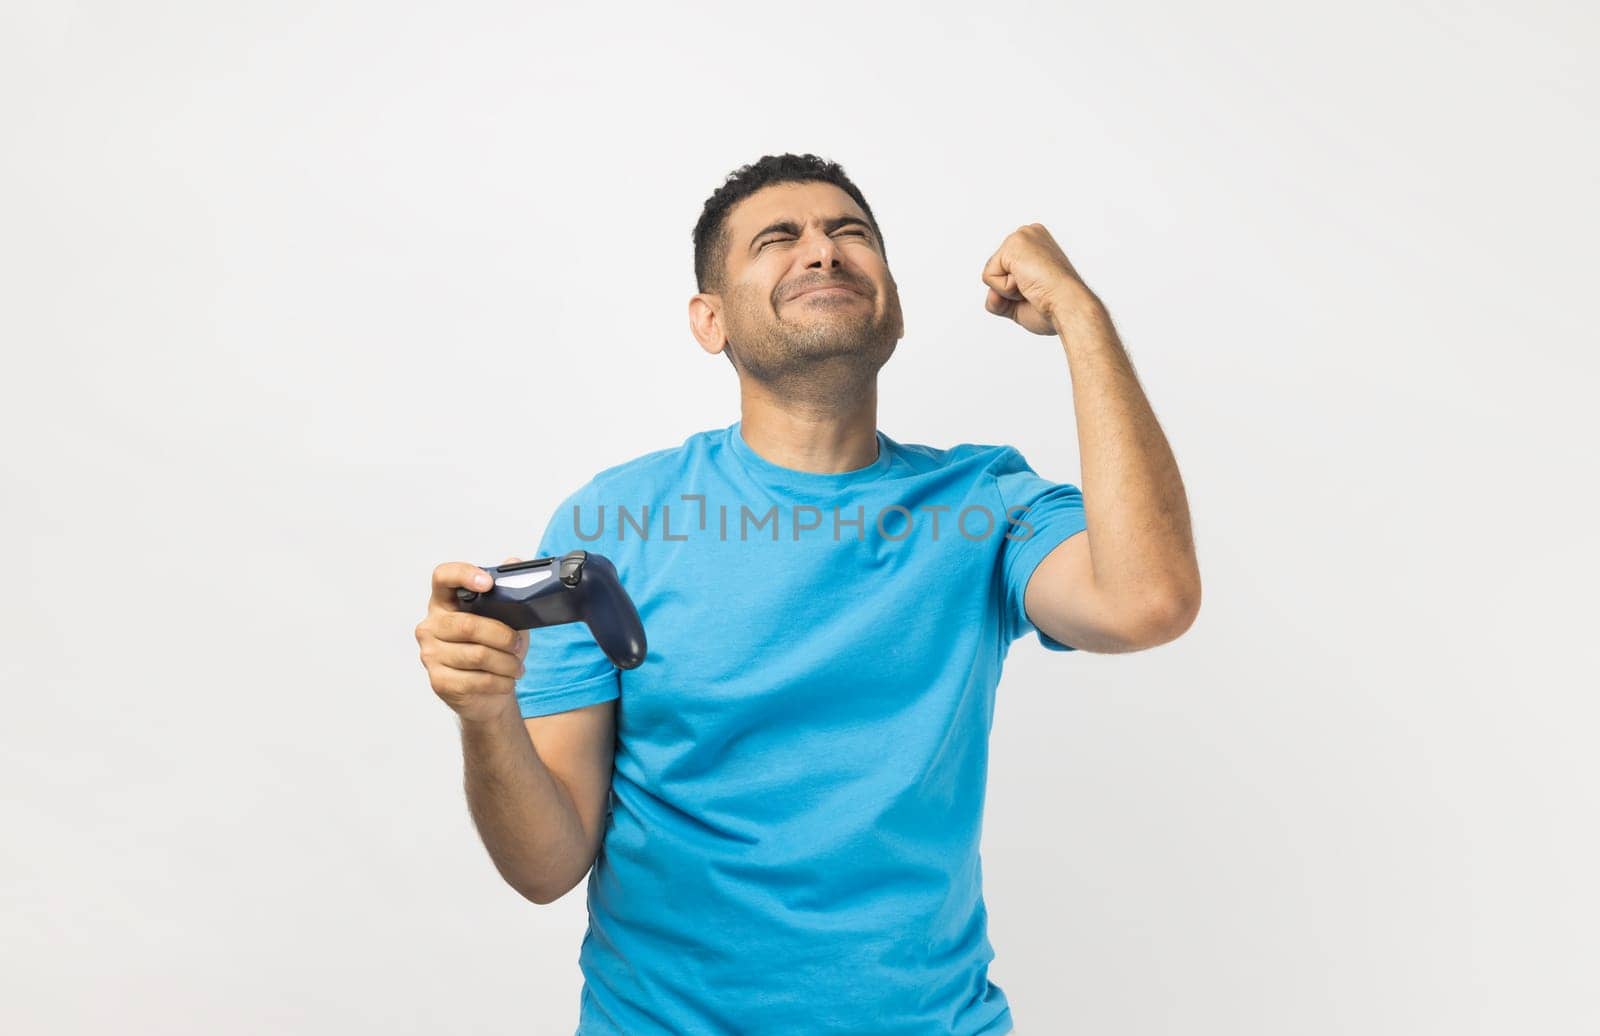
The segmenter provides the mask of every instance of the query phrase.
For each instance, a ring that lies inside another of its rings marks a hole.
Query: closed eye
[[[765,240],[758,245],[758,251],[767,245],[778,241],[789,240],[793,240],[792,236],[787,235],[779,237],[775,237]],[[848,229],[840,232],[844,234],[849,234],[864,238],[867,238],[867,234],[862,229]]]

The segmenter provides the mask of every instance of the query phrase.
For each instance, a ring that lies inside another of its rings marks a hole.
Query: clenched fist
[[[1056,240],[1042,224],[1034,223],[1020,227],[1006,237],[984,266],[981,277],[988,290],[985,305],[987,312],[1011,319],[1034,334],[1051,335],[1059,333],[1058,319],[1068,310],[1084,305],[1090,300],[1097,302]]]
[[[461,610],[454,595],[458,586],[481,591],[491,587],[490,575],[481,568],[463,561],[437,565],[432,575],[432,591],[426,616],[415,629],[421,660],[436,695],[465,720],[488,719],[515,701],[515,682],[522,675],[529,631],[517,631],[502,622]],[[501,564],[515,563],[521,559],[513,556]]]

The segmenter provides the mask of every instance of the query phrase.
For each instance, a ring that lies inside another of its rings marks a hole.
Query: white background
[[[768,152],[813,152],[841,162],[876,210],[905,306],[907,335],[881,377],[880,428],[905,443],[1010,442],[1049,478],[1079,481],[1071,382],[1059,344],[984,312],[981,265],[1017,225],[1043,222],[1111,310],[1184,472],[1204,578],[1204,609],[1184,638],[1144,654],[1059,656],[1019,641],[1000,686],[983,850],[993,965],[1021,1033],[1436,1034],[1595,1032],[1597,806],[1593,532],[1597,137],[1596,16],[1580,3],[698,5],[10,3],[0,9],[0,337],[4,342],[5,705],[0,763],[0,1025],[24,1033],[570,1033],[577,1019],[584,888],[540,909],[501,883],[469,823],[454,716],[429,690],[413,638],[435,562],[529,556],[554,505],[596,470],[738,418],[733,370],[687,331],[693,221],[724,175]]]

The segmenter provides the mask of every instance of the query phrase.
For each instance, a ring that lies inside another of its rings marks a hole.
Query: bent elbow
[[[1170,639],[1175,639],[1189,630],[1197,619],[1201,604],[1201,596],[1197,587],[1194,592],[1175,599],[1166,611]]]
[[[1140,649],[1147,649],[1165,644],[1177,639],[1190,629],[1197,618],[1200,607],[1200,597],[1197,590],[1191,594],[1176,594],[1163,597],[1159,602],[1148,609],[1136,639]]]

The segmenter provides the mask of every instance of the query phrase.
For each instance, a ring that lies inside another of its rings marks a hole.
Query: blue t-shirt
[[[1032,631],[1052,650],[1074,650],[1034,629],[1022,607],[1028,577],[1051,549],[1086,526],[1078,487],[1045,480],[1010,446],[963,444],[946,449],[897,442],[879,431],[877,459],[867,467],[832,475],[783,468],[754,453],[735,423],[602,471],[560,505],[539,546],[539,557],[581,548],[610,557],[639,611],[648,641],[648,657],[635,670],[616,670],[580,623],[533,630],[517,695],[524,718],[618,700],[614,774],[601,851],[587,881],[589,926],[581,945],[580,1035],[872,1033],[877,1036],[1002,1034],[1013,1029],[1007,998],[986,974],[994,953],[988,940],[979,845],[995,690],[1010,643]]]

